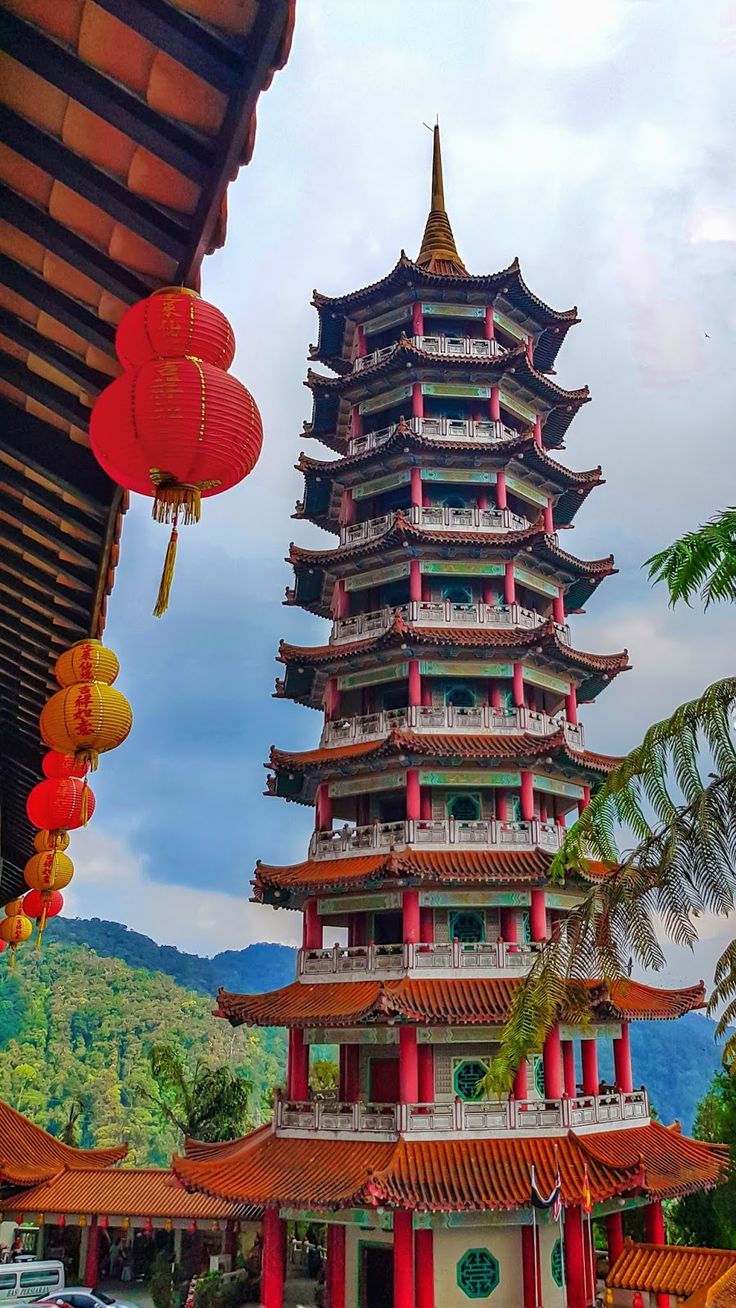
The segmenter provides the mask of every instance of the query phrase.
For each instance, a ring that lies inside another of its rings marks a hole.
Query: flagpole
[[[534,1302],[535,1308],[541,1308],[539,1301],[539,1276],[538,1257],[539,1251],[538,1247],[536,1217],[536,1208],[532,1202],[533,1251],[534,1287]]]
[[[561,1271],[564,1308],[568,1308],[567,1280],[565,1258],[565,1244],[563,1218],[563,1210],[560,1206],[559,1217],[559,1225],[561,1248]]]
[[[589,1262],[591,1286],[590,1299],[591,1308],[595,1308],[596,1292],[596,1280],[592,1224],[591,1210],[587,1213],[588,1228]]]

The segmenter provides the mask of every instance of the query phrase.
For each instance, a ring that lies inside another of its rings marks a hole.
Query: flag
[[[558,1162],[555,1180],[554,1197],[551,1207],[551,1213],[553,1220],[557,1221],[561,1219],[562,1211],[561,1182],[561,1177]]]
[[[532,1165],[530,1179],[530,1193],[531,1203],[534,1208],[545,1209],[553,1209],[553,1215],[558,1204],[561,1204],[559,1171],[552,1189],[548,1196],[543,1196],[538,1189],[534,1164]],[[559,1213],[559,1207],[556,1212]]]
[[[590,1214],[592,1210],[592,1198],[587,1167],[587,1162],[584,1166],[584,1171],[582,1193],[582,1206],[585,1213]]]

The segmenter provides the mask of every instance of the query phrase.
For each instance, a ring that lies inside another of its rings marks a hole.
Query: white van
[[[61,1261],[39,1261],[37,1262],[17,1262],[0,1265],[0,1305],[10,1300],[33,1300],[52,1295],[65,1287],[65,1271]]]

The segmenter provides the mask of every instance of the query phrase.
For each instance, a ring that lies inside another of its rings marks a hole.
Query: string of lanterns
[[[227,371],[234,359],[235,343],[232,328],[225,315],[187,288],[162,288],[129,308],[117,327],[115,349],[124,370],[98,397],[90,420],[90,443],[97,460],[110,477],[129,491],[153,497],[153,517],[157,522],[173,524],[154,614],[160,617],[167,609],[175,562],[179,526],[199,522],[202,498],[222,493],[242,481],[254,468],[261,451],[263,434],[260,414],[251,393]]]
[[[26,803],[27,818],[37,830],[34,839],[35,852],[24,866],[24,878],[29,892],[5,905],[5,919],[0,921],[0,948],[10,947],[10,965],[14,965],[16,948],[31,936],[35,920],[39,948],[46,922],[64,908],[62,890],[73,880],[74,866],[66,851],[69,845],[69,831],[85,826],[95,811],[95,798],[86,778],[91,769],[96,769],[99,755],[121,745],[131,730],[132,712],[128,701],[113,685],[120,669],[116,655],[97,640],[87,639],[75,643],[57,659],[53,672],[61,689],[53,694],[39,715],[41,737],[48,750],[42,761],[43,778],[29,793]]]

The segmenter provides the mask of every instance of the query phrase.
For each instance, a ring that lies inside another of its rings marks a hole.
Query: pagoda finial
[[[433,152],[431,198],[431,206],[425,229],[421,248],[415,263],[431,272],[449,275],[467,276],[467,271],[458,253],[445,205],[439,123],[433,127]]]

